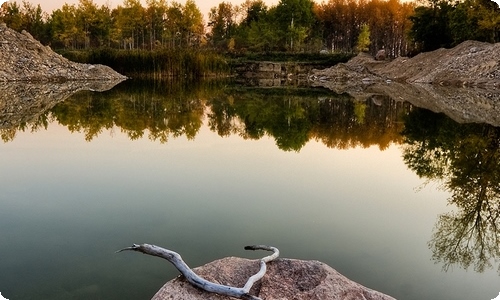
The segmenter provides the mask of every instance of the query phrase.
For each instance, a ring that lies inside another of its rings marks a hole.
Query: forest
[[[463,41],[472,39],[491,43],[500,41],[500,7],[492,0],[423,0],[416,2],[393,0],[326,0],[320,3],[312,0],[280,0],[276,6],[268,6],[261,0],[249,0],[238,6],[227,0],[211,8],[207,21],[193,0],[187,0],[184,5],[175,1],[159,0],[147,0],[145,8],[139,0],[124,0],[122,4],[112,8],[108,5],[99,6],[91,0],[80,0],[77,5],[66,5],[49,13],[23,0],[22,3],[4,2],[0,9],[0,21],[17,31],[26,30],[43,43],[56,50],[114,49],[119,50],[148,51],[183,49],[198,51],[210,51],[230,55],[244,55],[250,53],[356,53],[362,51],[374,54],[383,48],[389,57],[406,56],[443,47],[452,47]]]

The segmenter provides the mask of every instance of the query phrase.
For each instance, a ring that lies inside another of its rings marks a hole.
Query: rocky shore
[[[330,89],[339,94],[346,93],[361,101],[365,101],[376,95],[388,96],[397,101],[407,101],[418,107],[425,108],[438,113],[444,113],[459,123],[485,123],[500,127],[500,43],[492,44],[473,41],[467,41],[451,49],[442,49],[420,54],[412,58],[400,58],[390,61],[379,61],[366,54],[360,54],[344,64],[340,64],[324,70],[314,70],[309,77],[313,86],[320,86]]]
[[[4,23],[0,23],[0,82],[21,81],[41,82],[54,81],[58,82],[67,81],[77,81],[90,80],[111,81],[124,80],[127,78],[106,66],[98,65],[83,64],[72,62],[51,50],[50,47],[44,46],[32,37],[28,32],[24,31],[20,33],[8,28]]]
[[[318,261],[309,261],[283,258],[279,258],[267,264],[267,271],[264,277],[251,288],[250,294],[266,300],[283,300],[287,299],[302,300],[388,300],[395,300],[394,298],[363,286],[345,277],[329,266]],[[243,287],[248,278],[259,270],[259,260],[252,260],[234,257],[227,257],[204,265],[193,270],[200,276],[212,282],[239,287]],[[184,277],[180,276],[165,284],[154,296],[151,300],[165,300],[169,299],[182,300],[230,300],[235,298],[210,293],[191,286]]]
[[[76,92],[84,90],[106,91],[127,78],[106,66],[75,63],[68,60],[37,41],[26,31],[19,33],[7,27],[4,23],[0,23],[0,130],[14,128],[37,118],[58,103],[65,100]]]
[[[328,87],[339,90],[348,90],[354,87],[374,83],[388,82],[432,84],[443,86],[468,87],[479,87],[491,89],[500,89],[500,43],[493,44],[474,41],[466,41],[451,49],[439,49],[434,51],[422,53],[412,58],[400,57],[390,61],[378,60],[363,52],[346,63],[322,70],[316,70],[312,72],[311,80]]]

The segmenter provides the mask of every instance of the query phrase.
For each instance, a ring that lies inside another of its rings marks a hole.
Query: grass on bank
[[[226,59],[217,53],[209,51],[180,49],[170,50],[165,49],[153,51],[139,50],[120,50],[103,48],[83,51],[79,50],[71,50],[57,51],[63,56],[73,61],[83,63],[107,65],[120,73],[130,77],[148,79],[160,79],[178,77],[194,79],[195,78],[221,76],[229,73],[230,68]]]
[[[153,51],[141,50],[121,50],[106,48],[87,50],[61,50],[57,52],[75,62],[106,65],[120,73],[133,78],[152,79],[181,78],[193,79],[207,77],[220,77],[229,75],[239,66],[248,62],[263,61],[283,62],[325,67],[348,61],[354,54],[348,53],[322,54],[318,53],[296,53],[276,52],[233,54],[229,53],[221,54],[209,50],[191,49],[162,49]]]

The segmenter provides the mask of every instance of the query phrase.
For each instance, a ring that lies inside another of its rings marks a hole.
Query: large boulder
[[[327,299],[336,300],[394,300],[394,298],[368,288],[348,279],[329,266],[318,261],[309,261],[280,258],[267,264],[267,271],[265,276],[252,287],[251,294],[266,300],[323,300]],[[209,263],[193,270],[198,274],[211,282],[238,287],[243,287],[249,277],[256,273],[259,269],[259,260],[251,260],[242,258],[228,257]],[[183,276],[179,276],[165,284],[154,296],[151,300],[228,300],[233,298],[206,292],[190,285]]]
[[[386,60],[386,54],[385,49],[382,49],[378,51],[375,56],[375,59],[379,61],[383,61]]]

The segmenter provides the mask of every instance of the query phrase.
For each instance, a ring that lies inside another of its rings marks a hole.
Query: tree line
[[[444,47],[450,47],[468,39],[490,42],[500,42],[500,10],[497,4],[489,0],[425,0],[421,3],[396,0],[326,0],[318,4],[312,0],[280,0],[277,5],[268,6],[261,0],[248,0],[239,6],[227,1],[221,2],[210,10],[206,22],[194,0],[187,0],[184,5],[175,1],[159,0],[147,0],[145,8],[139,0],[126,0],[115,8],[105,5],[99,6],[91,0],[80,0],[76,6],[66,4],[50,13],[43,12],[40,5],[35,6],[24,0],[20,4],[11,1],[3,3],[0,10],[0,20],[15,30],[26,30],[43,43],[57,49],[92,49],[105,47],[118,49],[139,50],[203,48],[232,53],[259,52],[345,52],[368,51],[372,53],[384,48],[387,54],[392,57]]]

